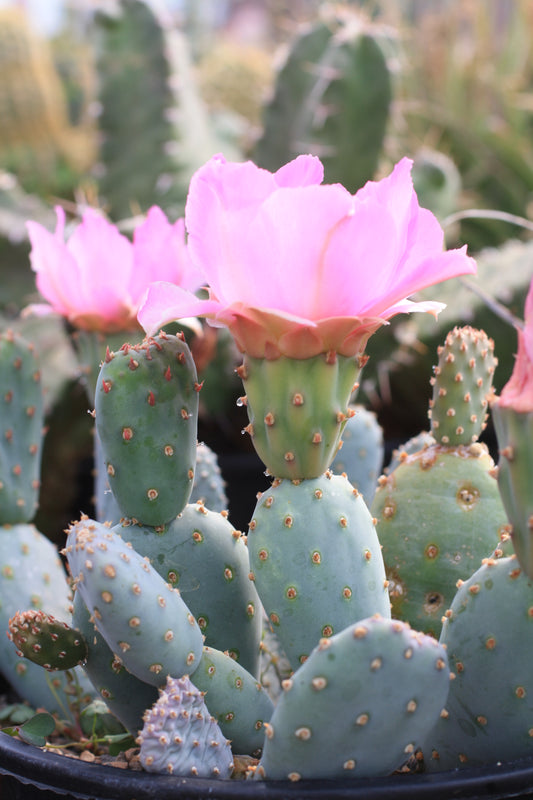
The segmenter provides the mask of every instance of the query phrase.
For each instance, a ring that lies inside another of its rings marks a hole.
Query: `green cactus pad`
[[[269,620],[293,668],[302,663],[321,638],[333,635],[357,620],[375,613],[390,617],[390,606],[381,551],[372,518],[362,496],[352,486],[346,477],[327,473],[317,478],[299,482],[276,481],[271,488],[260,496],[250,524],[248,547],[253,578]]]
[[[237,370],[245,387],[247,411],[250,423],[246,429],[259,456],[265,464],[270,474],[278,478],[299,479],[314,478],[325,472],[334,457],[347,418],[353,414],[348,404],[365,358],[343,357],[332,352],[305,359],[295,359],[282,356],[274,360],[253,358],[245,354],[243,366]]]
[[[417,453],[406,456],[390,475],[381,477],[371,510],[377,521],[377,529],[390,586],[393,616],[409,622],[414,628],[439,637],[443,615],[455,595],[457,579],[467,579],[496,546],[508,522],[499,493],[494,471],[494,464],[484,444],[476,443],[468,447],[449,448],[436,444],[427,446]]]
[[[195,673],[191,676],[195,686],[205,693],[206,703],[211,713],[216,719],[226,737],[231,740],[233,752],[237,754],[252,754],[263,746],[264,736],[264,724],[268,722],[273,712],[273,704],[266,691],[256,679],[226,653],[204,646],[202,657]]]
[[[440,641],[447,649],[451,669],[455,677],[451,684],[445,712],[422,744],[427,770],[431,772],[516,760],[533,754],[533,673],[531,667],[533,656],[533,584],[522,571],[514,555],[498,559],[488,559],[468,580],[460,585],[446,618]]]
[[[377,420],[376,414],[360,405],[356,405],[351,408],[356,413],[347,420],[344,428],[339,449],[331,465],[331,470],[336,474],[346,473],[349,480],[356,489],[363,494],[366,503],[370,508],[377,486],[377,481],[382,471],[384,454],[383,431]]]
[[[407,624],[374,616],[357,622],[331,638],[322,640],[299,669],[284,684],[284,691],[267,726],[264,750],[254,777],[260,779],[355,778],[390,774],[404,764],[433,726],[446,702],[450,681],[445,648],[432,638],[411,630]]]
[[[88,646],[83,636],[69,625],[42,611],[43,610],[18,611],[9,621],[9,637],[18,649],[20,655],[49,670],[64,670],[69,669],[85,661],[88,653]]]
[[[444,346],[438,348],[439,362],[432,379],[433,395],[430,405],[431,433],[439,444],[450,446],[468,445],[477,440],[486,424],[488,401],[492,391],[492,382],[497,360],[494,355],[494,343],[485,332],[468,326],[461,328],[457,327],[447,334]]]
[[[177,590],[163,580],[146,560],[107,527],[87,518],[71,526],[65,550],[76,588],[94,619],[95,624],[110,648],[124,663],[127,669],[142,681],[158,686],[163,685],[168,674],[179,676],[193,672],[201,656],[203,643],[200,628]]]
[[[134,737],[143,724],[144,711],[156,702],[159,693],[156,687],[138,679],[126,669],[120,659],[115,656],[95,626],[94,621],[78,591],[74,596],[72,624],[86,640],[88,648],[88,656],[82,667],[90,681],[111,712]]]
[[[2,388],[0,396],[0,524],[13,524],[30,522],[37,508],[39,489],[44,417],[43,392],[39,367],[33,346],[12,331],[0,335],[0,384]]]
[[[221,512],[227,510],[229,504],[225,488],[225,484],[219,464],[217,454],[204,443],[198,443],[196,451],[196,465],[194,481],[189,502],[194,503],[201,501],[210,511]]]
[[[250,568],[248,551],[243,535],[234,529],[225,514],[209,510],[201,503],[187,505],[180,515],[161,531],[157,532],[152,528],[137,525],[125,520],[113,529],[139,553],[150,558],[152,565],[164,580],[179,590],[184,601],[194,615],[203,634],[205,645],[228,652],[253,675],[258,675],[262,609],[256,589],[249,579]]]
[[[497,401],[492,404],[492,414],[499,447],[498,480],[499,491],[512,529],[511,534],[514,549],[522,568],[530,578],[533,578],[533,496],[531,484],[531,477],[533,473],[533,414],[518,412],[509,407],[502,407]]]
[[[124,515],[148,525],[162,525],[174,518],[185,506],[192,490],[195,466],[199,385],[196,376],[196,369],[189,348],[182,337],[162,333],[133,346],[125,345],[116,353],[108,353],[100,371],[95,396],[96,425],[101,444],[110,487]]]
[[[215,779],[229,779],[234,767],[231,748],[205,704],[203,693],[199,692],[187,676],[177,679],[168,676],[166,686],[161,689],[159,698],[152,708],[147,711],[144,717],[144,724],[137,740],[140,746],[140,762],[147,772]]]

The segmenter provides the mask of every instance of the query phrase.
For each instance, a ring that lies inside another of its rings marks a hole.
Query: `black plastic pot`
[[[442,800],[474,800],[482,798],[497,800],[533,797],[533,758],[487,768],[469,769],[433,775],[401,775],[377,779],[362,779],[355,781],[301,781],[296,783],[282,782],[218,781],[153,775],[91,764],[46,752],[0,733],[0,797],[4,800],[142,800]]]

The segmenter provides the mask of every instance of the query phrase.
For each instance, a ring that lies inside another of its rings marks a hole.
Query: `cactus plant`
[[[427,444],[416,453],[406,455],[390,474],[382,477],[372,507],[372,512],[378,520],[377,527],[390,584],[393,616],[406,620],[415,628],[439,636],[442,616],[454,596],[457,580],[467,578],[493,550],[507,521],[495,478],[494,463],[486,447],[476,440],[485,424],[495,362],[492,343],[484,333],[467,327],[451,330],[439,352],[439,363],[435,370],[431,408],[431,435],[436,442]]]
[[[345,473],[352,484],[363,496],[367,505],[371,506],[377,486],[377,481],[382,471],[384,456],[383,430],[377,420],[376,414],[359,404],[353,406],[354,415],[348,418],[343,431],[340,446],[331,464],[331,469],[335,474]]]
[[[390,606],[383,562],[374,524],[363,498],[352,486],[346,477],[327,473],[319,478],[300,481],[275,481],[272,487],[260,496],[250,524],[248,547],[253,578],[270,623],[294,669],[307,658],[319,639],[333,635],[359,619],[378,612],[385,617],[390,616]]]
[[[445,648],[432,638],[411,630],[405,623],[382,618],[378,615],[358,622],[330,638],[321,640],[308,659],[284,684],[284,692],[268,725],[262,757],[254,775],[256,779],[298,779],[386,775],[401,767],[415,751],[442,711],[447,698],[450,680]],[[327,724],[333,716],[334,725]]]
[[[162,333],[158,337],[145,339],[140,345],[124,345],[116,354],[108,351],[98,379],[95,400],[96,428],[101,442],[107,473],[114,497],[125,516],[134,518],[148,525],[163,525],[175,517],[184,507],[189,499],[194,477],[199,384],[190,350],[182,337]]]

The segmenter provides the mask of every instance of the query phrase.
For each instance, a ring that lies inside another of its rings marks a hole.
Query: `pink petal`
[[[214,317],[221,307],[219,302],[211,300],[201,300],[191,293],[173,284],[166,282],[155,282],[149,286],[139,308],[137,318],[147,335],[153,335],[162,327],[170,322],[184,318],[198,316],[210,316]]]
[[[295,159],[283,166],[274,173],[274,177],[279,187],[301,187],[310,185],[321,184],[324,177],[324,169],[322,164],[317,157],[310,155],[300,155]]]

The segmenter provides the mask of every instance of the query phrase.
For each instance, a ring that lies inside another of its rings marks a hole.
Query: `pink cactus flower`
[[[500,406],[511,408],[520,413],[528,413],[533,412],[533,280],[526,298],[524,315],[525,319],[524,330],[518,330],[518,350],[512,374],[509,380],[502,390],[500,396],[494,399]]]
[[[362,353],[370,335],[397,313],[413,311],[439,312],[443,304],[408,300],[410,294],[451,277],[476,271],[475,261],[466,255],[466,248],[443,251],[444,232],[431,212],[419,206],[410,175],[412,162],[404,157],[386,179],[368,183],[353,196],[341,185],[323,185],[323,166],[316,156],[299,156],[273,174],[250,163],[229,163],[218,154],[197,171],[191,181],[185,216],[191,257],[204,274],[210,297],[201,301],[180,287],[159,281],[151,285],[139,313],[139,321],[148,334],[171,320],[193,315],[206,317],[213,325],[227,325],[242,353],[274,360],[281,355],[303,359],[331,350],[349,356]]]
[[[36,276],[36,288],[47,302],[29,306],[25,312],[40,315],[55,312],[65,317],[74,326],[80,329],[108,333],[138,329],[137,313],[141,299],[151,281],[164,280],[194,292],[205,280],[190,260],[185,240],[184,220],[180,219],[172,225],[159,207],[155,206],[148,211],[145,220],[134,229],[133,243],[94,209],[87,209],[82,216],[82,220],[65,243],[65,212],[61,207],[56,207],[57,223],[55,232],[51,233],[34,220],[27,223],[31,246],[30,261]]]

